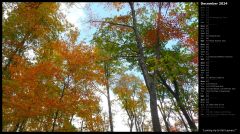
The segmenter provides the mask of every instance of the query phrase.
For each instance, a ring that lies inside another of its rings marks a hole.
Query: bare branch
[[[93,22],[106,23],[113,25],[122,26],[130,28],[134,29],[132,28],[134,27],[124,24],[116,23],[112,22],[104,21],[91,21]]]

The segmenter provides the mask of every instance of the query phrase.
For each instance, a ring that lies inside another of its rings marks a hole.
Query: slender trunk
[[[54,132],[56,124],[56,122],[58,115],[59,111],[57,110],[55,114],[53,115],[55,115],[54,118],[53,124],[52,127],[52,132]]]
[[[107,84],[107,93],[108,103],[109,117],[110,127],[112,133],[113,131],[113,124],[112,117],[111,106],[110,95],[109,88],[109,84]]]
[[[104,62],[105,77],[107,82],[106,84],[107,94],[108,105],[109,119],[110,127],[110,131],[113,132],[113,126],[112,115],[111,108],[110,93],[109,78],[110,76],[109,71],[108,64]]]
[[[187,112],[187,111],[181,99],[180,98],[179,88],[178,84],[176,80],[173,81],[173,82],[175,90],[175,98],[180,109],[183,113],[183,114],[185,117],[190,127],[191,131],[197,131],[197,128],[195,124],[191,119],[188,113]]]
[[[161,113],[162,114],[165,125],[168,132],[170,132],[170,129],[169,124],[167,120],[166,113],[162,110],[163,108],[162,102],[160,100],[160,105],[158,105],[159,110]]]
[[[134,123],[133,120],[134,118],[132,112],[127,110],[127,108],[125,108],[126,111],[129,118],[128,120],[128,124],[130,128],[130,132],[132,132],[133,124]],[[130,124],[129,122],[130,120]]]
[[[28,119],[24,119],[21,123],[21,125],[19,127],[19,132],[23,132],[24,129]]]
[[[133,127],[134,123],[133,121],[133,117],[132,116],[130,120],[131,120],[130,128],[130,132],[132,132]]]
[[[180,96],[179,89],[177,85],[177,83],[174,79],[173,85],[174,83],[175,93],[172,89],[166,82],[166,80],[164,80],[164,79],[161,75],[160,73],[158,74],[160,79],[162,83],[173,96],[175,99],[178,106],[182,112],[187,121],[189,125],[191,130],[193,131],[197,131],[197,128],[195,124],[191,119],[189,116],[185,107],[181,101]]]
[[[135,15],[134,4],[133,2],[129,2],[129,6],[130,5],[133,22],[133,28],[137,44],[137,47],[139,52],[138,59],[138,63],[142,71],[146,85],[148,89],[150,96],[150,104],[151,114],[153,129],[153,131],[157,132],[161,132],[161,128],[159,119],[158,115],[157,104],[156,91],[155,87],[154,82],[150,76],[150,74],[148,72],[146,64],[144,57],[144,53],[143,48],[141,41],[141,39],[138,31],[137,28],[136,16]]]
[[[133,119],[131,119],[130,124],[130,132],[132,132],[133,124]]]
[[[69,82],[69,76],[67,76],[67,81],[68,79],[67,83],[64,82],[63,90],[62,91],[59,101],[61,102],[64,95],[65,88],[68,88]],[[52,132],[54,132],[56,124],[56,121],[58,117],[59,111],[58,109],[55,114],[54,120],[52,126]]]
[[[180,112],[179,113],[180,119],[181,119],[187,132],[189,131],[187,125],[184,120]]]
[[[159,4],[158,7],[158,11],[157,26],[157,30],[156,34],[157,38],[156,38],[157,40],[157,44],[156,42],[155,47],[156,61],[157,61],[155,66],[159,64],[160,57],[161,45],[161,41],[159,36],[160,34],[160,21],[161,11],[162,3],[161,2],[157,3]],[[166,114],[164,110],[163,111],[163,107],[162,103],[161,98],[159,98],[160,106],[158,105],[160,113],[161,112],[166,128],[169,133],[170,131],[170,129],[169,124],[166,119]],[[159,73],[158,69],[157,67],[154,71],[155,77],[156,78],[158,73]],[[157,80],[156,81],[157,83]]]
[[[17,132],[18,129],[20,125],[19,121],[15,126],[13,130],[13,132]]]
[[[81,122],[80,132],[83,132],[83,119]]]
[[[196,131],[197,129],[197,128],[194,122],[191,120],[189,115],[188,115],[187,111],[183,105],[180,99],[178,98],[176,98],[177,103],[179,107],[187,121],[190,127],[191,131]]]
[[[187,132],[188,132],[188,128],[187,125],[184,120],[180,111],[178,109],[177,111],[178,115],[179,113],[180,119],[184,125],[184,127],[185,127]],[[175,107],[178,107],[175,102],[172,98],[170,98]]]
[[[72,124],[72,120],[73,120],[74,115],[73,113],[70,120],[70,124]]]
[[[192,121],[187,113],[186,109],[185,108],[179,98],[179,94],[180,95],[178,91],[179,91],[177,84],[176,86],[176,81],[174,82],[175,90],[176,92],[174,93],[172,89],[170,90],[171,87],[167,85],[166,81],[164,81],[163,84],[170,92],[175,98],[177,102],[177,103],[179,106],[184,115],[187,120],[190,127],[192,131],[196,131],[197,129],[197,128],[193,121]],[[157,43],[155,47],[155,50],[157,61],[160,59],[160,46],[159,31],[160,33],[159,29],[160,31],[159,21],[160,21],[158,16],[157,31]],[[159,3],[159,17],[161,14],[161,3]],[[157,74],[159,74],[161,73],[157,70],[156,69]],[[162,79],[161,77],[160,79]]]
[[[137,117],[135,116],[134,120],[136,131],[139,132],[137,120]]]
[[[188,110],[187,112],[190,117],[191,120],[194,121],[193,114],[191,111],[192,110]]]

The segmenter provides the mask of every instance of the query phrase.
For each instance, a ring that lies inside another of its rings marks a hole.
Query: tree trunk
[[[64,95],[65,88],[68,88],[69,84],[69,76],[68,74],[67,79],[68,80],[66,84],[64,81],[64,85],[63,88],[62,93],[59,100],[61,102]],[[55,114],[54,120],[52,126],[52,132],[54,132],[56,124],[56,121],[58,117],[59,111],[58,109]]]
[[[135,127],[137,132],[139,132],[140,131],[138,125],[137,121],[137,117],[135,115],[134,119]]]
[[[174,85],[175,89],[176,92],[174,93],[170,86],[167,85],[166,81],[164,81],[163,84],[170,92],[175,98],[177,102],[177,103],[184,115],[187,120],[190,127],[192,131],[196,131],[197,129],[197,128],[193,121],[192,121],[187,113],[187,112],[184,106],[179,98],[179,94],[180,96],[178,86],[176,83],[176,81],[174,81]],[[157,31],[157,43],[155,47],[156,58],[158,62],[159,58],[160,60],[160,46],[159,31],[160,33],[159,29],[160,30],[159,22],[159,18],[158,16]],[[161,3],[159,3],[159,17],[161,14]],[[161,73],[157,70],[155,70],[157,74],[159,74]],[[159,79],[163,80],[162,78]]]
[[[160,32],[160,22],[161,8],[162,4],[161,2],[157,3],[159,4],[158,7],[158,11],[157,26],[157,34],[156,32],[157,40],[157,44],[156,42],[155,47],[156,61],[157,61],[155,65],[155,66],[158,65],[160,59],[161,43],[159,36]],[[166,119],[166,114],[164,110],[163,109],[162,101],[164,101],[164,98],[161,102],[161,98],[159,98],[160,105],[158,105],[159,111],[161,112],[166,128],[169,133],[170,131],[170,129],[169,124]],[[157,67],[154,71],[154,75],[155,81],[156,83],[157,81],[158,68]]]
[[[134,31],[137,44],[138,52],[139,50],[138,59],[138,63],[142,71],[146,85],[148,89],[150,96],[150,104],[151,114],[153,129],[153,131],[157,132],[161,132],[161,128],[159,119],[158,115],[157,104],[157,100],[156,93],[155,84],[153,80],[148,72],[146,64],[144,57],[144,53],[143,48],[141,41],[141,39],[138,31],[137,28],[136,16],[135,15],[134,4],[133,2],[129,2],[129,6],[130,5],[133,22],[133,29]]]
[[[54,120],[52,126],[52,132],[54,132],[55,131],[56,121],[57,120],[59,111],[57,110],[55,114],[54,113],[55,117],[54,115]]]
[[[183,105],[180,99],[178,98],[176,98],[177,103],[180,109],[183,113],[183,114],[187,121],[190,127],[191,131],[196,131],[197,129],[196,125],[195,124],[190,118],[190,117],[187,112],[187,111]]]
[[[179,88],[178,83],[175,79],[173,82],[175,90],[175,98],[180,109],[183,113],[183,114],[185,117],[190,127],[191,131],[197,131],[197,128],[195,124],[191,119],[188,113],[187,112],[186,108],[185,107],[180,98]]]
[[[185,127],[187,132],[189,132],[187,125],[184,120],[180,112],[179,113],[180,119],[181,119],[184,125],[184,127]]]
[[[19,121],[15,126],[13,130],[13,132],[17,132],[20,125]]]
[[[25,119],[22,121],[20,126],[19,127],[19,132],[23,132],[23,131],[28,120],[28,119],[29,118]]]
[[[70,122],[71,125],[72,123],[72,119],[73,121],[74,114],[72,114],[71,118],[69,122]]]
[[[110,127],[112,133],[113,131],[113,125],[112,116],[111,107],[110,94],[109,90],[109,86],[107,83],[107,95],[108,103],[109,117]]]
[[[181,101],[180,96],[179,90],[176,80],[174,80],[173,85],[174,83],[175,93],[172,89],[166,82],[163,77],[162,78],[160,73],[158,74],[160,79],[162,83],[173,96],[175,99],[178,106],[183,113],[183,114],[187,121],[189,125],[191,130],[193,131],[197,131],[197,128],[195,124],[191,119],[189,116],[185,107]]]
[[[83,132],[83,125],[84,121],[83,120],[81,121],[80,132]]]
[[[184,127],[185,127],[187,132],[189,132],[188,129],[187,125],[184,120],[180,111],[178,109],[177,111],[178,115],[179,113],[180,119],[184,125]],[[175,107],[177,107],[176,103],[173,98],[170,98]]]
[[[133,121],[131,119],[130,128],[130,132],[132,132],[133,125]]]
[[[134,124],[133,119],[134,121],[134,117],[131,111],[128,111],[126,107],[125,109],[129,118],[128,120],[128,124],[130,128],[130,132],[132,132],[132,129]],[[129,122],[130,120],[130,124]]]
[[[109,86],[109,71],[108,64],[104,62],[105,77],[107,81],[106,85],[107,93],[108,106],[109,118],[110,127],[110,131],[113,132],[113,123],[112,119],[111,104],[110,97],[110,93],[109,89],[110,91]]]
[[[166,115],[166,113],[162,110],[163,108],[162,102],[160,102],[160,105],[158,105],[159,110],[161,113],[162,114],[165,125],[168,132],[170,132],[170,129],[169,124],[166,118],[167,118]]]

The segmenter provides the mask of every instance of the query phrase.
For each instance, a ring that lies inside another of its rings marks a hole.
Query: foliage
[[[144,121],[146,117],[145,112],[146,114],[147,107],[146,103],[147,99],[147,89],[145,85],[143,84],[139,78],[133,75],[129,75],[123,74],[119,79],[117,82],[116,86],[113,91],[117,95],[119,100],[121,103],[122,108],[126,111],[130,122],[129,123],[130,131],[132,131],[133,123],[134,119],[135,121],[135,126],[137,131],[143,131],[144,129],[143,127],[145,126]]]
[[[128,124],[132,132],[134,125],[137,131],[148,131],[153,124],[146,118],[149,108],[147,103],[149,98],[151,113],[153,101],[152,96],[156,96],[161,105],[160,110],[162,119],[168,122],[170,131],[179,131],[183,126],[187,130],[195,131],[195,125],[197,114],[197,92],[195,88],[197,84],[198,40],[198,4],[193,2],[183,3],[153,2],[149,3],[125,3],[121,2],[105,3],[107,8],[120,12],[124,9],[130,10],[124,14],[112,16],[96,22],[101,23],[94,34],[91,44],[79,43],[80,31],[70,23],[59,9],[61,3],[33,2],[16,2],[12,3],[3,3],[2,40],[2,131],[53,131],[63,132],[80,131],[108,131],[109,120],[105,119],[106,113],[102,113],[99,92],[105,94],[105,90],[98,88],[105,85],[108,93],[108,100],[110,105],[109,89],[113,87],[113,91],[121,105],[128,115]],[[134,75],[123,74],[134,67],[144,75],[145,83]],[[77,117],[80,121],[79,129],[73,123]],[[169,122],[170,118],[174,120],[175,124]],[[31,50],[34,56],[27,55]],[[69,8],[75,5],[69,3]],[[159,117],[153,116],[152,120]]]
[[[17,3],[12,11],[8,13],[8,17],[3,22],[3,58],[4,58],[2,71],[3,71],[2,81],[3,95],[2,101],[3,115],[3,131],[77,131],[72,122],[73,116],[77,116],[84,120],[86,126],[84,131],[102,131],[102,120],[101,109],[99,105],[99,97],[94,93],[97,85],[104,84],[102,79],[103,73],[102,69],[97,63],[98,59],[97,54],[90,46],[83,44],[76,44],[76,40],[78,35],[78,31],[66,31],[63,27],[69,27],[68,23],[63,23],[64,19],[58,11],[59,3],[33,3]],[[37,56],[35,63],[30,62],[27,56],[23,54],[31,48]],[[59,37],[60,32],[68,33],[66,42]]]

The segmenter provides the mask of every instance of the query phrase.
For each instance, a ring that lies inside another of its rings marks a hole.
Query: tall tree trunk
[[[110,77],[108,63],[106,63],[104,62],[105,77],[107,81],[106,85],[107,93],[108,106],[109,118],[110,127],[110,131],[113,132],[113,128],[112,113],[111,108],[110,93],[109,78]]]
[[[111,107],[110,94],[109,87],[109,83],[107,83],[107,93],[108,105],[109,119],[110,125],[110,129],[112,133],[113,131],[113,125],[112,116]]]
[[[179,89],[176,81],[174,81],[175,92],[176,91],[178,92],[174,93],[173,90],[169,90],[170,92],[175,98],[179,107],[183,113],[188,122],[189,125],[192,131],[196,131],[197,129],[196,125],[194,123],[190,118],[186,110],[179,97],[180,93],[179,95]],[[155,50],[157,62],[160,58],[160,43],[161,45],[160,41],[159,36],[160,29],[159,20],[160,22],[159,18],[158,16],[157,25],[157,43],[155,47]],[[159,4],[159,17],[161,14],[161,1]],[[164,84],[168,90],[170,87],[171,86],[166,86],[166,82],[165,80]],[[161,73],[157,70],[155,70],[157,74],[159,74]]]
[[[129,6],[130,5],[133,22],[133,28],[137,44],[137,47],[139,52],[138,57],[138,63],[142,71],[146,85],[148,89],[150,96],[150,104],[151,114],[153,129],[153,131],[157,132],[161,132],[161,128],[159,119],[158,114],[157,105],[157,101],[155,85],[154,80],[153,80],[148,72],[144,56],[144,52],[140,36],[138,31],[137,28],[136,16],[135,15],[134,4],[133,2],[129,2]]]
[[[160,22],[161,10],[162,4],[160,1],[158,4],[158,11],[157,26],[157,30],[156,34],[157,38],[155,39],[157,39],[157,43],[155,45],[155,49],[156,61],[155,66],[159,64],[160,57],[161,45],[161,41],[159,36],[160,34]],[[159,99],[160,105],[158,105],[159,110],[162,115],[167,131],[170,132],[170,129],[169,124],[166,119],[166,114],[164,110],[163,111],[163,107],[162,102],[163,104],[164,100],[165,99],[161,100],[161,96]],[[155,82],[157,82],[157,79],[158,69],[157,67],[154,71],[154,74]]]

